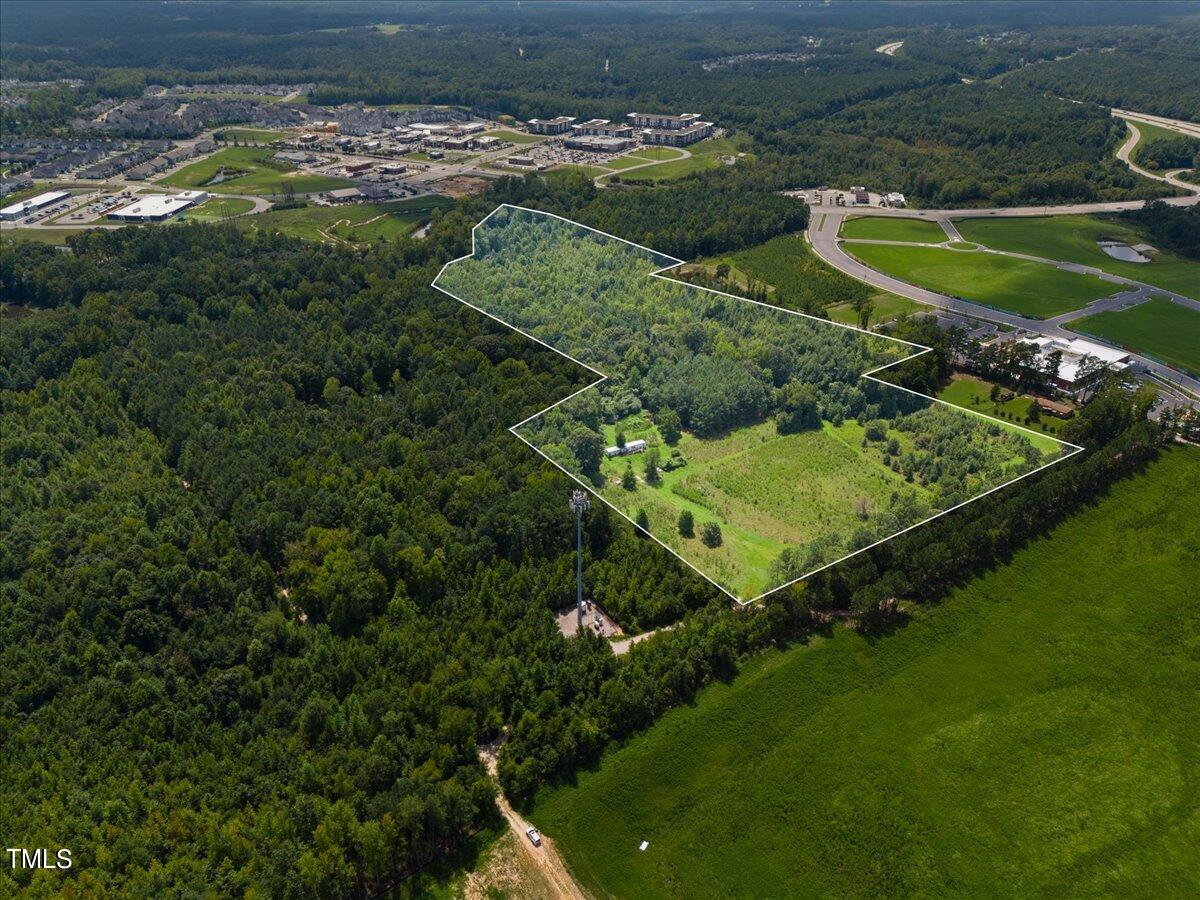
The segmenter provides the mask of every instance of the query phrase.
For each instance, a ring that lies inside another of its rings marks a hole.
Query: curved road
[[[1035,319],[999,310],[916,286],[870,267],[848,254],[842,249],[839,236],[842,220],[856,211],[850,207],[831,210],[813,207],[806,235],[815,253],[828,264],[848,275],[873,286],[943,310],[985,321],[1070,340],[1082,336],[1062,327],[1061,323],[1111,307],[1114,302],[1128,302],[1128,297],[1115,301],[1110,297],[1100,299],[1078,311],[1048,320]],[[1192,378],[1147,357],[1131,353],[1146,369],[1164,380],[1180,385],[1200,395],[1200,379]],[[1043,208],[1021,213],[1027,215],[1047,215],[1046,209],[1056,212],[1079,209],[1079,205],[1071,207]],[[969,214],[976,215],[979,211],[923,211],[932,217]],[[1190,198],[1175,198],[1194,203],[1198,198],[1194,196]],[[889,210],[897,214],[905,211]]]
[[[1126,117],[1125,121],[1130,131],[1130,135],[1122,146],[1117,151],[1117,158],[1123,162],[1136,173],[1146,178],[1162,182],[1194,194],[1200,194],[1200,186],[1184,181],[1177,177],[1183,169],[1158,174],[1145,169],[1134,163],[1130,158],[1132,152],[1141,139],[1141,132],[1133,120]]]

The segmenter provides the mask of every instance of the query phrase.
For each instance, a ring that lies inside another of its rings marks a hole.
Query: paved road
[[[1136,173],[1144,177],[1168,184],[1174,187],[1188,191],[1194,194],[1200,194],[1200,187],[1179,178],[1178,173],[1185,170],[1177,170],[1160,174],[1144,169],[1133,162],[1130,158],[1132,152],[1141,139],[1141,132],[1131,119],[1126,119],[1126,124],[1130,131],[1129,136],[1123,145],[1117,151],[1117,157]]]
[[[842,249],[838,236],[842,220],[846,215],[855,213],[852,208],[823,209],[814,206],[806,234],[815,253],[826,262],[844,273],[873,286],[955,314],[1069,340],[1081,336],[1062,327],[1062,322],[1113,307],[1107,304],[1118,302],[1109,297],[1096,301],[1080,310],[1054,320],[1039,320],[995,309],[919,287],[876,270],[853,258]],[[1196,393],[1200,393],[1200,380],[1183,374],[1147,357],[1131,353],[1147,370],[1172,383],[1176,383]],[[1139,290],[1151,286],[1135,285]],[[1196,201],[1196,197],[1179,199]],[[1158,294],[1160,289],[1152,288]]]
[[[690,158],[693,153],[683,148],[671,148],[679,151],[682,155],[668,159],[658,160],[648,160],[644,163],[629,167],[624,169],[606,173],[595,178],[594,181],[597,187],[605,187],[607,183],[604,179],[609,179],[616,175],[623,177],[630,172],[652,166],[683,159]]]

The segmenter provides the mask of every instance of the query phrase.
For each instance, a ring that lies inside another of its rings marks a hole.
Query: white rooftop
[[[69,197],[69,191],[49,191],[10,205],[3,208],[0,212],[6,216],[18,215],[26,210],[33,210]]]
[[[139,198],[131,204],[109,214],[113,218],[133,218],[137,219],[150,218],[156,219],[174,214],[184,209],[195,202],[195,198],[179,196],[173,196],[165,195],[147,195]]]

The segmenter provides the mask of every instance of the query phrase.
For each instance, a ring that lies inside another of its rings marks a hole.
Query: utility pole
[[[577,602],[578,632],[582,632],[584,624],[583,577],[582,550],[582,518],[584,513],[588,511],[590,503],[586,492],[579,490],[573,490],[569,501],[570,509],[574,512],[576,521],[577,555]]]

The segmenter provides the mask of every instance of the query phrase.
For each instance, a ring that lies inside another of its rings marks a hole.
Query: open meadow
[[[981,252],[952,250],[930,247],[859,243],[844,243],[843,248],[865,263],[885,273],[925,288],[1031,317],[1047,318],[1082,307],[1093,300],[1116,293],[1119,287],[1096,278],[1062,270],[1049,265]]]
[[[203,189],[211,193],[271,195],[283,194],[287,184],[298,194],[319,192],[345,186],[352,183],[345,179],[327,175],[298,173],[293,165],[274,160],[275,149],[260,147],[227,147],[160,180],[159,184],[188,189]]]
[[[1200,373],[1200,313],[1162,297],[1154,296],[1146,302],[1125,310],[1104,312],[1070,321],[1067,327],[1082,334],[1094,335],[1130,350],[1146,354],[1193,373]]]
[[[883,216],[857,216],[844,219],[840,236],[850,239],[902,241],[917,243],[941,243],[947,240],[946,232],[936,223],[918,219]]]
[[[453,200],[440,196],[427,196],[386,203],[370,203],[345,206],[308,206],[295,209],[276,210],[238,220],[242,226],[254,230],[273,231],[306,239],[334,243],[356,243],[391,239],[406,234],[431,217],[435,211],[453,206]]]
[[[1024,217],[1004,218],[969,218],[956,221],[955,225],[966,239],[993,249],[1039,256],[1045,258],[1088,265],[1109,273],[1137,280],[1200,299],[1200,262],[1185,259],[1162,250],[1152,255],[1151,263],[1139,263],[1117,260],[1104,253],[1096,242],[1100,240],[1120,240],[1132,246],[1149,240],[1134,228],[1114,219],[1095,216],[1053,216],[1041,218]]]
[[[629,176],[630,180],[668,181],[721,166],[723,157],[735,156],[746,149],[747,142],[738,138],[723,137],[706,139],[688,147],[689,157],[677,158],[666,154],[674,148],[646,147],[636,153],[649,159],[661,158],[656,153],[668,161],[631,172]]]
[[[237,197],[223,197],[213,196],[198,206],[189,208],[179,217],[180,221],[218,222],[234,216],[239,216],[248,212],[254,208],[254,201]]]
[[[568,785],[539,794],[531,817],[556,843],[578,880],[597,897],[792,896],[1181,896],[1194,894],[1200,872],[1200,718],[1195,715],[1200,620],[1195,616],[1195,577],[1200,561],[1193,525],[1200,516],[1200,450],[1179,447],[1113,487],[1105,497],[933,607],[912,607],[906,628],[873,640],[838,626],[828,638],[754,659],[730,682],[705,689],[690,706],[674,710]]]

